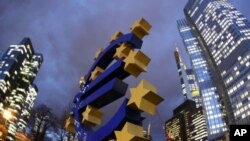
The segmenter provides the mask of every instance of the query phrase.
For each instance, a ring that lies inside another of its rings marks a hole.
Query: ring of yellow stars
[[[117,39],[122,36],[123,36],[123,33],[121,32],[117,32],[113,34],[110,41],[111,42]]]
[[[74,120],[73,116],[70,116],[66,121],[65,128],[66,130],[72,133],[73,133],[77,132],[75,130],[74,124]]]
[[[144,19],[142,18],[139,20],[135,21],[131,27],[130,28],[131,32],[139,38],[141,39],[145,36],[149,34],[149,30],[150,30],[152,26]]]
[[[97,125],[101,125],[101,123],[102,115],[103,115],[101,111],[98,111],[100,110],[92,106],[88,105],[85,110],[82,114],[83,117],[82,122],[83,124],[93,127]]]
[[[96,53],[94,57],[94,60],[96,60],[102,53],[104,49],[102,48],[100,48]]]
[[[152,84],[145,80],[141,80],[141,81],[137,87],[135,88],[131,88],[130,90],[131,96],[128,102],[127,106],[130,106],[131,108],[138,109],[147,113],[154,115],[156,111],[156,106],[163,101],[163,98],[158,95],[156,87],[152,85]]]
[[[124,69],[126,71],[132,75],[136,77],[138,77],[139,76],[141,72],[146,72],[147,70],[147,65],[149,64],[150,60],[151,59],[142,52],[137,50],[138,51],[130,51],[129,55],[124,59],[125,64]]]
[[[131,122],[126,122],[124,126],[121,131],[115,131],[116,141],[148,141],[150,140],[144,137],[143,136],[143,127],[139,126],[135,124],[129,123]]]
[[[116,52],[113,57],[118,60],[118,59],[125,58],[127,57],[132,49],[131,48],[127,43],[122,43],[117,49],[116,47]]]
[[[91,73],[90,80],[92,81],[96,79],[101,73],[103,73],[104,70],[101,68],[97,66]]]

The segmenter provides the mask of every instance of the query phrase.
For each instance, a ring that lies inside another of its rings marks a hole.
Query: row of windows
[[[250,104],[248,104],[244,106],[240,106],[242,107],[238,109],[237,110],[235,113],[235,117],[237,118],[239,116],[243,117],[243,113],[245,116],[244,115],[244,119],[246,115],[247,112],[248,113],[250,108]],[[247,114],[247,115],[248,115],[249,114]]]
[[[249,64],[250,59],[250,55],[246,55],[246,56],[242,58],[240,55],[237,59],[239,60],[237,61],[233,68],[232,66],[229,70],[225,71],[225,69],[222,74],[223,79],[224,77],[225,83],[228,87],[230,85],[234,82],[235,82],[236,79],[238,79],[238,75],[241,75],[242,71],[243,73],[245,69],[247,69],[248,66],[249,68],[250,62]]]
[[[236,91],[242,87],[242,85],[243,87],[245,82],[243,80],[241,81],[234,86],[229,89],[228,94],[231,95]]]
[[[223,132],[227,131],[227,128],[225,127],[223,128],[222,129],[222,130],[212,130],[211,133],[212,135],[215,134],[221,133],[221,131]]]

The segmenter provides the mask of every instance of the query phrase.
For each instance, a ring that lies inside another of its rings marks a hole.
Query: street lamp
[[[4,110],[3,112],[3,116],[6,120],[10,120],[12,117],[12,113],[8,110]]]

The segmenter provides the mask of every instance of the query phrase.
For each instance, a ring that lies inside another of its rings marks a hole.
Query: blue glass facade
[[[193,29],[188,23],[185,19],[182,19],[177,21],[177,23],[179,31],[184,43],[184,45],[190,58],[191,64],[195,73],[199,86],[203,102],[204,112],[206,119],[207,122],[209,139],[215,139],[224,136],[224,135],[227,130],[226,123],[224,119],[225,115],[223,112],[216,86],[215,87],[214,81],[211,75],[210,70],[208,67],[208,64],[202,52],[201,47],[198,40],[195,35]]]
[[[190,24],[194,27],[195,33],[199,34],[200,40],[203,45],[203,49],[207,56],[210,56],[211,61],[210,66],[213,70],[213,72],[217,72],[218,78],[222,79],[217,81],[220,82],[224,93],[223,97],[227,113],[233,113],[228,115],[229,123],[244,124],[250,124],[250,24],[248,20],[235,8],[231,4],[224,0],[189,0],[185,8],[185,14]]]

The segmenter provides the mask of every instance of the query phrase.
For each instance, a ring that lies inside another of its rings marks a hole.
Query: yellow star
[[[95,60],[101,55],[104,49],[102,48],[100,48],[96,53],[94,59]]]
[[[142,52],[140,51],[130,51],[129,55],[124,59],[125,64],[124,69],[126,71],[132,75],[136,77],[142,72],[146,72],[147,70],[147,65],[149,64],[150,60],[151,59]]]
[[[91,73],[90,80],[92,80],[92,81],[96,79],[104,70],[101,68],[97,66]]]
[[[133,24],[130,28],[131,32],[139,38],[142,39],[144,36],[149,34],[149,30],[151,29],[151,25],[143,18],[139,19],[141,20],[134,21],[136,22],[134,23]]]
[[[130,89],[131,97],[129,100],[127,105],[131,107],[131,108],[138,109],[142,111],[146,112],[152,115],[154,115],[156,111],[156,106],[163,101],[163,97],[162,99],[158,94],[157,96],[157,91],[156,87],[147,81],[146,80],[142,80],[136,88],[132,88]]]
[[[74,120],[73,116],[70,116],[66,121],[65,128],[66,130],[72,133],[73,133],[77,132],[75,130],[74,124]]]
[[[101,124],[101,120],[102,116],[103,115],[101,111],[98,111],[100,110],[92,106],[88,105],[85,110],[82,114],[83,117],[82,122],[83,124],[88,125],[92,127],[93,126],[99,125]]]
[[[112,35],[110,42],[111,42],[117,39],[122,36],[123,36],[123,33],[121,32],[116,32],[116,33]]]
[[[133,124],[129,122],[126,122],[124,126],[121,131],[115,131],[116,140],[119,141],[148,141],[150,140],[144,137],[143,136],[143,127]]]
[[[117,49],[116,47],[116,52],[114,56],[113,57],[118,60],[119,59],[124,58],[122,57],[127,57],[129,54],[131,50],[130,46],[128,44],[124,43],[122,43]]]

